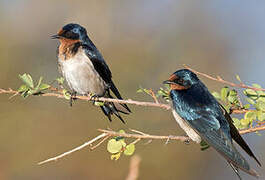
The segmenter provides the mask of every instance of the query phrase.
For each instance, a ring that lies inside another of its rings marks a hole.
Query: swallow
[[[53,39],[57,39],[61,42],[57,49],[58,68],[61,73],[66,81],[73,95],[79,94],[80,95],[84,95],[93,94],[94,97],[102,97],[113,98],[110,92],[111,90],[117,98],[122,100],[122,98],[112,79],[112,74],[107,64],[102,55],[88,36],[86,29],[78,24],[71,23],[66,25],[55,35],[51,36]],[[131,111],[126,104],[121,104],[109,102],[104,102],[104,105],[100,106],[100,107],[103,112],[108,118],[111,122],[111,115],[115,115],[124,123],[123,119],[119,113],[129,114]]]
[[[253,176],[258,177],[258,174],[252,169],[250,167],[248,163],[245,159],[237,150],[234,145],[234,141],[250,156],[255,159],[257,163],[261,166],[261,164],[255,156],[247,144],[238,132],[237,128],[233,125],[233,121],[225,109],[212,95],[207,88],[198,78],[196,74],[187,69],[181,69],[172,74],[169,79],[162,83],[170,85],[170,94],[169,94],[173,104],[172,112],[174,117],[182,129],[185,131],[189,138],[199,144],[203,140],[216,150],[220,154],[224,157],[240,179],[238,168]]]

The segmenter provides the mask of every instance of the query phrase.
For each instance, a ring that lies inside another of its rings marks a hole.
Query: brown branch
[[[141,160],[141,159],[139,155],[135,155],[131,157],[129,172],[127,177],[126,180],[137,180],[139,175],[139,167]]]
[[[171,108],[172,107],[168,104],[157,103],[149,102],[142,102],[129,99],[128,100],[124,100],[108,98],[100,97],[94,98],[90,96],[76,96],[76,99],[84,100],[89,101],[95,101],[112,102],[126,104],[132,104],[140,106],[153,107],[158,107],[163,109],[170,110]],[[38,96],[49,97],[54,97],[66,99],[62,91],[58,90],[55,88],[51,88],[50,90],[54,91],[42,94],[38,94]],[[18,95],[19,93],[20,92],[11,89],[7,90],[3,89],[0,89],[0,94],[14,94]]]
[[[98,131],[103,133],[93,139],[71,150],[57,156],[48,159],[38,163],[39,165],[53,161],[57,161],[59,159],[63,158],[63,157],[71,154],[72,153],[82,149],[83,148],[99,140],[102,140],[96,145],[95,145],[93,149],[94,149],[103,143],[107,138],[111,137],[115,137],[120,136],[118,137],[132,138],[136,139],[133,143],[135,144],[141,140],[143,139],[154,140],[166,140],[166,145],[169,140],[174,140],[183,142],[187,142],[191,139],[190,138],[186,136],[177,136],[167,135],[169,136],[153,135],[147,134],[137,130],[131,130],[139,134],[127,133],[121,133],[110,130],[100,129],[98,129]],[[245,134],[265,130],[265,124],[264,126],[260,126],[242,130],[239,130],[240,134]]]
[[[245,134],[255,132],[261,131],[265,130],[265,125],[261,126],[257,126],[242,130],[238,131],[241,133],[239,134]]]
[[[223,80],[220,76],[215,77],[217,78],[211,76],[204,73],[199,72],[195,70],[184,64],[183,66],[187,69],[189,69],[189,70],[194,72],[195,73],[205,77],[212,80],[225,84],[229,85],[233,87],[235,87],[247,89],[251,89],[257,91],[265,91],[265,89],[261,88],[257,88],[250,86],[247,85],[243,83],[242,82],[238,84]]]

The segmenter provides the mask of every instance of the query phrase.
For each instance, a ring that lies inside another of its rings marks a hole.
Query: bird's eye
[[[178,82],[178,83],[183,84],[184,82],[184,80],[183,79],[179,79]]]
[[[73,32],[77,34],[78,32],[78,30],[77,29],[73,29]]]

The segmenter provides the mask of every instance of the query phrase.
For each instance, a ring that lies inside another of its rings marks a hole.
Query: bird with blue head
[[[57,34],[52,36],[53,39],[59,39],[60,43],[58,48],[57,55],[59,70],[65,79],[68,85],[72,92],[72,97],[76,94],[83,95],[93,94],[94,97],[102,97],[113,98],[111,91],[118,99],[122,99],[122,98],[112,79],[112,74],[108,66],[103,57],[92,41],[88,37],[86,29],[78,24],[71,23],[64,26]],[[110,102],[105,102],[100,107],[103,112],[108,118],[111,122],[111,115],[116,115],[123,123],[124,121],[122,117],[121,117],[119,113],[129,114],[131,112],[126,104],[122,104]],[[72,98],[71,99],[71,105],[72,103]]]
[[[258,177],[258,175],[254,170],[250,168],[249,164],[243,156],[238,152],[233,143],[235,142],[250,156],[255,159],[258,164],[261,165],[256,157],[239,133],[236,127],[234,126],[233,121],[225,109],[212,95],[207,88],[199,79],[195,73],[187,69],[181,69],[172,74],[168,80],[164,81],[164,84],[170,84],[170,95],[173,105],[172,112],[175,119],[181,127],[191,139],[197,143],[199,143],[203,140],[206,142],[225,158],[240,179],[238,168],[253,176]]]

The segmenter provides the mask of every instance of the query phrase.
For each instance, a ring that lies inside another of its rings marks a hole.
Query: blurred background
[[[265,61],[265,20],[264,1],[223,1],[211,0],[207,1],[177,0],[102,0],[76,1],[50,0],[45,1],[25,0],[0,0],[0,87],[5,88],[11,87],[15,89],[22,85],[17,74],[30,73],[36,80],[42,75],[48,84],[60,76],[57,70],[56,53],[57,41],[51,40],[50,35],[54,34],[64,25],[71,22],[79,23],[86,28],[90,37],[103,55],[113,73],[113,79],[124,98],[128,98],[144,101],[153,101],[146,95],[135,93],[140,86],[158,91],[162,81],[168,78],[171,73],[180,68],[184,63],[197,70],[212,75],[219,75],[230,81],[235,81],[235,75],[239,74],[243,81],[249,84],[256,82],[265,87],[264,71]],[[110,156],[106,149],[106,143],[91,152],[88,148],[84,149],[58,161],[39,166],[36,163],[71,149],[98,135],[97,129],[110,127],[115,130],[132,128],[152,134],[163,135],[184,135],[169,111],[148,107],[130,106],[133,112],[130,116],[123,116],[127,123],[123,125],[116,117],[111,124],[100,110],[90,103],[77,101],[71,109],[67,101],[50,97],[33,97],[23,100],[20,96],[9,100],[7,95],[0,95],[0,179],[26,180],[37,179],[62,180],[69,179],[124,179],[128,173],[130,157],[123,156],[117,161],[111,161]],[[171,142],[167,145],[162,141],[154,141],[148,145],[144,145],[145,141],[137,143],[136,152],[142,159],[140,167],[140,179],[183,179],[187,180],[204,179],[238,179],[225,160],[212,149],[202,153],[199,146],[193,143],[189,145],[179,142]],[[243,135],[264,166],[265,163],[265,141],[264,136],[250,135]],[[224,85],[201,77],[211,91],[218,90]],[[251,164],[264,178],[265,174],[264,167],[260,168],[252,160],[248,158]],[[255,179],[242,172],[242,178],[247,179]]]

